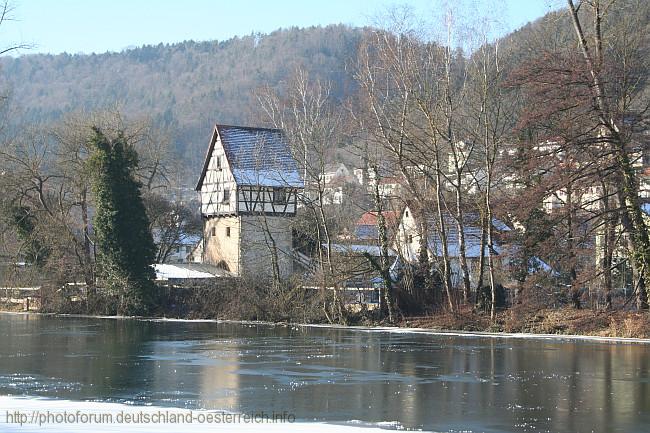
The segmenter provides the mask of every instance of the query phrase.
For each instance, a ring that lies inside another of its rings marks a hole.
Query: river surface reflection
[[[153,321],[0,314],[0,394],[36,396],[192,408],[221,409],[240,412],[257,411],[291,411],[301,420],[335,422],[362,421],[372,423],[397,421],[404,428],[443,431],[501,432],[650,432],[650,345],[481,338],[438,335],[204,322]]]

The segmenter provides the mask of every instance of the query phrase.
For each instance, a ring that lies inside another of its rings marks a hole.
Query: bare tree
[[[331,94],[331,83],[311,79],[305,70],[298,68],[293,77],[287,85],[286,94],[282,95],[268,88],[261,90],[258,94],[258,100],[267,117],[274,127],[280,128],[287,134],[296,160],[300,163],[305,184],[305,191],[299,199],[302,207],[308,214],[314,226],[319,272],[321,279],[321,287],[324,293],[331,289],[332,303],[324,301],[324,311],[330,321],[347,322],[347,316],[340,293],[339,286],[343,279],[336,270],[336,264],[333,256],[334,228],[333,216],[327,193],[324,175],[326,164],[332,160],[332,151],[337,141],[341,139],[342,120],[340,112],[335,109]]]

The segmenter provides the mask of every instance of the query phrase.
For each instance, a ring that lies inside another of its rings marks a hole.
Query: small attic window
[[[409,217],[409,212],[407,209],[405,212],[405,216],[408,217]]]
[[[228,188],[224,188],[223,195],[222,203],[228,203],[230,200],[230,189]]]
[[[222,168],[221,160],[221,156],[216,156],[216,160],[215,161],[217,170]]]

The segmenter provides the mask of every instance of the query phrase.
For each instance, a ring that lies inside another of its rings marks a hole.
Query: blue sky
[[[0,45],[23,43],[31,44],[34,48],[19,53],[82,53],[120,51],[124,48],[146,44],[171,43],[186,40],[224,40],[237,35],[245,35],[255,32],[265,33],[281,28],[341,23],[361,26],[374,23],[377,15],[391,5],[407,4],[424,17],[443,7],[445,0],[376,1],[348,0],[229,0],[58,0],[11,0],[14,21],[4,23],[0,30]],[[555,2],[551,0],[469,0],[467,4],[475,3],[482,8],[497,10],[504,32],[511,31],[545,14]]]

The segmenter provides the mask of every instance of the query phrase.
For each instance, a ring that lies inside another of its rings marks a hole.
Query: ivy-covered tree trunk
[[[390,270],[388,239],[385,219],[383,213],[383,208],[382,201],[379,189],[379,168],[374,164],[371,168],[374,174],[374,184],[373,191],[375,206],[375,210],[377,214],[377,219],[378,237],[380,249],[380,272],[383,284],[383,296],[387,310],[389,323],[395,323],[395,298]]]
[[[92,188],[96,202],[96,213],[94,219],[94,228],[96,236],[98,273],[100,285],[116,294],[118,299],[117,314],[140,315],[147,314],[153,306],[153,265],[156,250],[149,227],[149,223],[141,193],[141,184],[134,178],[134,171],[138,164],[137,154],[121,132],[115,139],[109,139],[97,128],[93,128],[94,133],[90,141],[90,148],[94,151],[89,160],[92,175]]]

